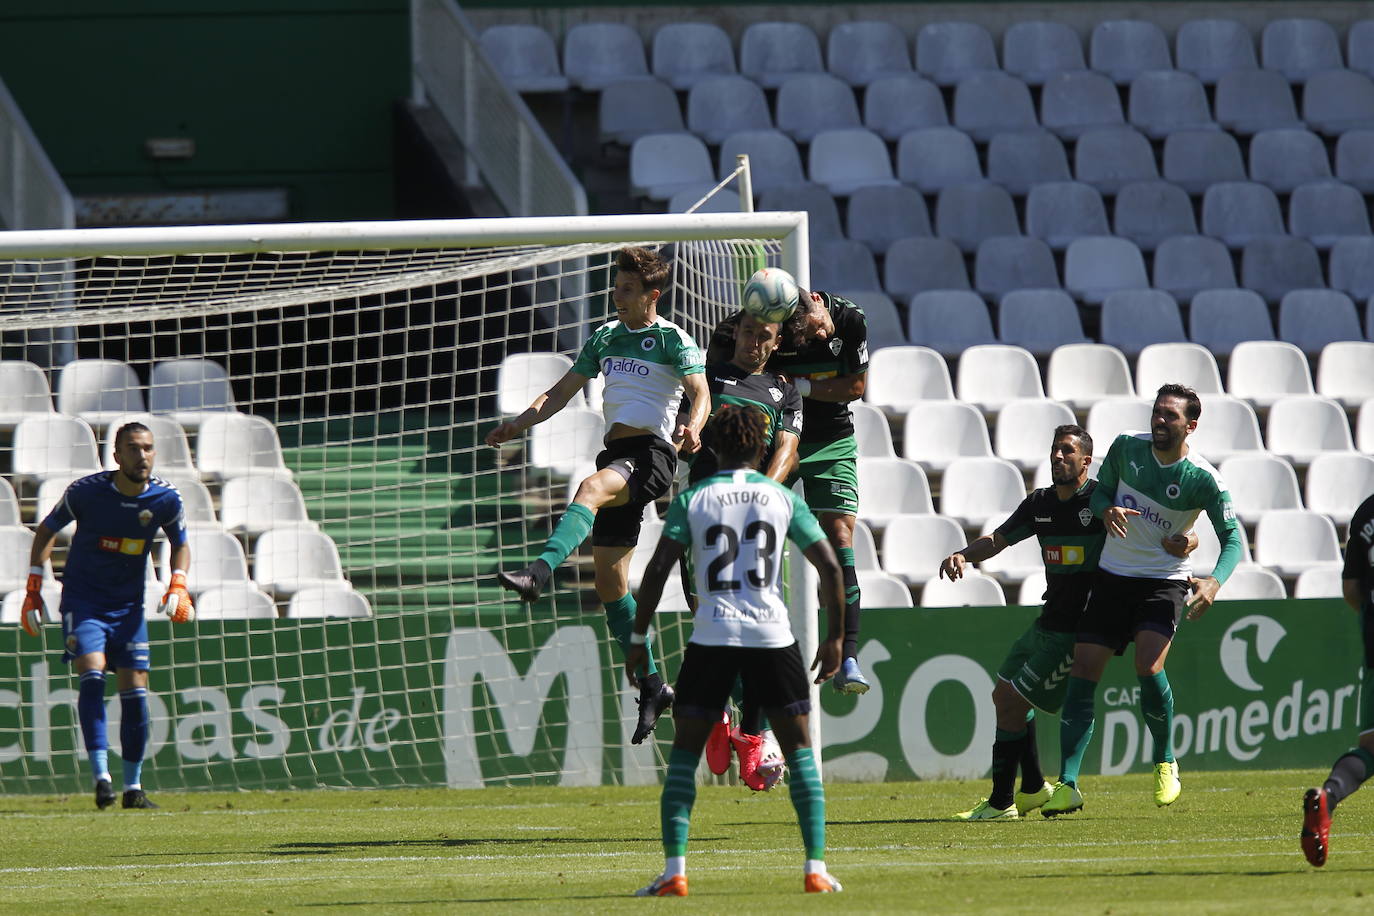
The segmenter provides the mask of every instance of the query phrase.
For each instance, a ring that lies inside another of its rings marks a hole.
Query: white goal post
[[[659,310],[703,343],[717,320],[737,307],[739,286],[760,262],[785,267],[808,286],[807,214],[770,212],[33,231],[0,233],[0,483],[0,529],[19,545],[71,479],[103,465],[114,428],[136,416],[156,429],[159,471],[182,490],[193,532],[191,586],[202,610],[195,623],[175,628],[151,614],[153,721],[147,777],[158,788],[637,783],[660,778],[657,749],[629,745],[633,700],[592,592],[587,550],[569,560],[550,596],[531,606],[507,600],[492,574],[536,555],[586,461],[587,426],[598,399],[595,385],[555,423],[500,451],[483,445],[520,359],[572,357],[590,330],[607,320],[615,252],[627,245],[656,245],[672,257],[673,273]],[[55,622],[38,642],[0,626],[0,792],[67,792],[89,782],[75,715],[75,686]],[[688,626],[684,614],[661,620],[661,648],[671,676]],[[793,611],[805,652],[817,639],[813,588]],[[24,584],[5,581],[4,623],[15,623]],[[59,546],[47,603],[57,610],[64,547]],[[527,401],[542,390],[533,374],[505,394]],[[118,760],[118,699],[109,701],[112,760]],[[156,547],[150,576],[166,576]]]

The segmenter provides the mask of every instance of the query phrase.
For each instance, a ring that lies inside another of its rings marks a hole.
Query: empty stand
[[[197,430],[206,416],[236,410],[237,403],[226,369],[216,361],[199,358],[181,358],[156,362],[150,373],[148,407],[152,413],[168,415],[185,429]]]
[[[1334,451],[1352,451],[1354,447],[1348,422],[1344,411],[1336,401],[1318,396],[1288,396],[1275,401],[1269,411],[1265,440],[1269,450],[1288,459],[1303,468],[1321,453]]]
[[[1099,401],[1108,398],[1123,398],[1134,399],[1136,394],[1130,369],[1122,352],[1115,347],[1094,343],[1079,343],[1059,346],[1050,354],[1046,373],[1048,397],[1066,403],[1078,411],[1086,410]]]
[[[900,137],[897,149],[897,178],[927,194],[937,194],[948,188],[973,184],[983,179],[982,167],[972,139],[964,132],[952,127],[931,127],[908,131]]]
[[[995,344],[968,347],[960,357],[956,377],[956,391],[960,399],[973,404],[985,413],[995,413],[1010,401],[1021,398],[1044,398],[1044,391],[1038,366],[1032,354],[1019,347]]]
[[[731,41],[727,33],[717,25],[709,23],[668,23],[657,28],[653,36],[651,57],[653,74],[679,91],[689,90],[699,82],[711,76],[733,74],[737,69]]]
[[[924,199],[918,191],[908,186],[871,185],[855,189],[850,196],[846,213],[847,236],[861,242],[875,254],[885,253],[893,243],[903,238],[932,235],[931,223]]]
[[[1033,86],[1042,85],[1055,74],[1065,71],[1082,71],[1086,66],[1082,44],[1073,29],[1062,23],[1046,21],[1019,21],[1008,26],[1002,37],[1002,54],[1003,68]]]
[[[1281,457],[1267,454],[1234,455],[1222,461],[1219,468],[1231,497],[1232,505],[1239,519],[1248,526],[1254,526],[1265,513],[1278,509],[1304,509],[1296,475],[1291,465]]]
[[[800,22],[754,22],[745,29],[740,43],[739,68],[741,73],[767,88],[777,88],[791,77],[800,74],[820,73],[824,70],[819,39],[810,27]]]
[[[638,33],[624,23],[606,22],[588,22],[572,25],[565,34],[563,45],[564,73],[574,86],[585,91],[598,92],[615,82],[623,79],[649,76],[644,45]]]
[[[919,402],[910,407],[903,421],[903,457],[918,464],[929,474],[942,474],[952,461],[965,457],[992,457],[993,451],[986,422],[979,410],[964,401],[950,400]]]
[[[873,353],[870,360],[864,397],[865,402],[882,410],[890,416],[902,415],[913,406],[925,400],[946,400],[954,398],[953,388],[947,364],[937,352],[926,347],[912,346],[894,346]]]
[[[1058,426],[1077,422],[1073,412],[1065,403],[1042,399],[1017,399],[1006,404],[998,414],[995,437],[995,455],[1013,463],[1024,472],[1031,471],[1047,461],[1054,430]]]
[[[1265,444],[1261,437],[1257,413],[1247,401],[1230,395],[1202,395],[1202,412],[1195,430],[1188,438],[1189,446],[1216,466],[1234,456],[1264,452]]]
[[[799,142],[808,143],[823,131],[842,128],[857,128],[862,125],[853,90],[842,81],[825,73],[805,73],[788,76],[778,90],[775,108],[776,127]]]
[[[1315,393],[1307,359],[1297,347],[1287,342],[1254,340],[1237,343],[1233,348],[1228,367],[1227,391],[1232,395],[1243,398],[1261,409],[1268,409],[1277,399],[1294,395],[1311,395]]]
[[[1106,236],[1077,238],[1066,249],[1064,276],[1064,287],[1079,300],[1091,305],[1102,304],[1107,297],[1119,290],[1144,290],[1148,285],[1143,258],[1137,246],[1129,240]]]
[[[1117,84],[1123,86],[1130,84],[1134,78],[1145,72],[1172,69],[1172,62],[1168,42],[1161,28],[1153,23],[1143,20],[1122,19],[1099,22],[1092,30],[1089,45],[1089,63],[1093,69],[1106,74]]]
[[[941,86],[953,86],[966,76],[981,71],[998,69],[998,62],[992,38],[987,29],[978,24],[965,22],[926,23],[918,32],[915,47],[915,68]]]
[[[968,569],[960,580],[954,581],[933,577],[927,580],[922,588],[921,607],[955,607],[966,606],[977,607],[1004,606],[1006,602],[1002,588],[994,578]]]
[[[1283,577],[1295,577],[1307,569],[1326,564],[1339,564],[1342,560],[1334,524],[1325,516],[1305,509],[1268,511],[1259,521],[1256,527],[1254,554],[1256,562],[1273,570]]]
[[[1076,305],[1068,294],[1058,289],[1021,288],[1012,290],[1001,297],[999,309],[999,342],[1028,350],[1038,357],[1047,356],[1057,348],[1070,344],[1090,343],[1084,334]]]
[[[906,515],[894,517],[884,531],[882,556],[884,571],[901,579],[910,585],[920,584],[938,573],[941,562],[951,554],[966,546],[967,538],[962,528],[954,520],[938,515]]]
[[[934,512],[928,480],[922,468],[914,462],[898,458],[861,458],[857,461],[860,505],[858,517],[875,529],[881,529],[895,516],[906,514],[930,514]]]
[[[539,26],[526,24],[505,24],[488,27],[481,34],[480,43],[485,54],[511,88],[520,93],[549,93],[566,91],[570,84],[560,68],[556,46],[548,32]]]
[[[704,143],[694,135],[687,133],[659,133],[634,139],[630,152],[630,187],[633,194],[655,201],[666,201],[684,189],[704,187],[708,189],[716,184],[709,154]]]
[[[1100,340],[1104,343],[1117,347],[1128,356],[1138,356],[1148,345],[1187,342],[1177,304],[1169,294],[1160,290],[1140,289],[1115,290],[1107,295],[1102,303]]]
[[[1350,452],[1327,452],[1314,457],[1308,467],[1304,491],[1306,509],[1329,516],[1337,525],[1347,525],[1356,508],[1374,492],[1374,456]]]
[[[1078,136],[1074,151],[1074,176],[1076,180],[1089,184],[1104,194],[1114,194],[1127,184],[1139,181],[1151,181],[1159,178],[1159,169],[1149,140],[1135,128],[1125,125],[1087,129]]]
[[[1210,289],[1198,293],[1192,300],[1189,315],[1189,335],[1192,340],[1218,356],[1229,355],[1237,344],[1251,340],[1274,340],[1274,333],[1268,310],[1262,298],[1252,291],[1239,289]]]
[[[762,89],[756,82],[737,75],[714,75],[704,77],[695,83],[688,94],[686,127],[709,144],[723,144],[728,138],[743,132],[762,132],[772,129],[773,121]],[[772,185],[788,182],[789,175],[770,174],[769,169],[774,159],[787,159],[786,154],[775,152],[773,148],[765,148],[770,158],[753,165],[756,193]],[[799,157],[794,181],[802,181]],[[730,170],[735,167],[733,155],[728,160]],[[753,154],[753,149],[740,149],[735,152],[747,152]],[[791,157],[797,158],[794,146]]]
[[[869,87],[876,80],[890,75],[911,73],[912,67],[905,36],[896,26],[889,22],[868,20],[836,23],[827,36],[827,59],[831,73],[855,87]]]
[[[874,79],[864,92],[863,107],[863,123],[889,142],[895,142],[908,131],[924,128],[945,126],[949,123],[944,101],[938,86],[926,79],[913,73],[884,76]]]
[[[808,154],[808,168],[810,180],[825,187],[836,197],[846,197],[860,188],[877,186],[890,187],[898,184],[893,174],[892,163],[883,140],[876,134],[863,127],[822,130],[812,138]]]
[[[951,462],[944,472],[941,485],[940,514],[952,518],[969,531],[979,531],[991,519],[1003,520],[1024,500],[1027,491],[1021,471],[1012,463],[998,457],[964,457]]]
[[[986,304],[983,299],[975,293],[957,290],[937,290],[919,293],[910,300],[908,307],[908,340],[915,344],[930,348],[946,356],[954,357],[974,346],[996,342]]]

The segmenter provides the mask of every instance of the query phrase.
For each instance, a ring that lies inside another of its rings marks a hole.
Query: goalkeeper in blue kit
[[[106,668],[116,671],[121,706],[120,731],[123,766],[122,808],[145,809],[159,807],[146,797],[140,780],[149,729],[147,695],[150,658],[144,603],[148,557],[159,528],[172,544],[170,581],[161,605],[175,624],[193,620],[194,611],[185,582],[190,559],[181,496],[174,486],[152,474],[155,451],[152,433],[142,423],[127,423],[116,431],[114,453],[117,469],[81,477],[68,487],[62,499],[36,528],[21,626],[30,636],[39,636],[45,613],[41,591],[44,570],[57,532],[75,520],[76,527],[66,561],[60,610],[65,643],[64,661],[73,662],[79,678],[77,712],[95,783],[95,803],[102,810],[116,801],[109,770],[105,709]]]

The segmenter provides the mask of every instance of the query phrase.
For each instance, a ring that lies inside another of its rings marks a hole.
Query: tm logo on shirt
[[[1084,561],[1084,551],[1081,546],[1071,545],[1057,545],[1053,546],[1046,546],[1044,550],[1044,561],[1046,565],[1081,565]]]
[[[101,551],[133,556],[137,556],[143,553],[146,541],[142,539],[100,536],[98,540],[98,546]]]

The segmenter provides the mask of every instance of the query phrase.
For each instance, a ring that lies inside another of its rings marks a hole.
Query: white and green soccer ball
[[[755,272],[746,283],[742,292],[741,305],[743,311],[766,323],[784,322],[791,317],[797,306],[799,299],[798,285],[790,273],[779,268],[764,268]]]

